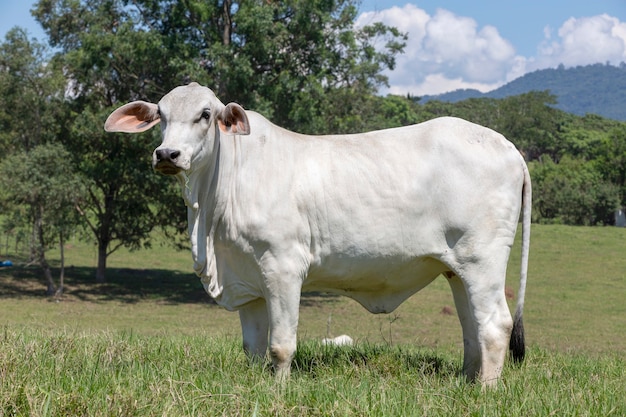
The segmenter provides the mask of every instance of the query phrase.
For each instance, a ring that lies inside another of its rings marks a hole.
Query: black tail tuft
[[[511,335],[509,347],[513,361],[518,364],[523,362],[525,355],[525,345],[524,330],[523,321],[521,315],[516,314]]]

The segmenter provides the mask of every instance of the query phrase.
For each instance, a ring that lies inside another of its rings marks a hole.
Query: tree
[[[178,226],[177,230],[183,229],[185,212],[184,207],[180,202],[180,193],[168,179],[153,172],[151,168],[151,150],[157,146],[155,136],[145,135],[135,140],[127,136],[106,134],[102,129],[101,122],[106,119],[108,111],[104,110],[96,113],[85,111],[75,119],[70,137],[66,142],[74,154],[81,155],[73,160],[81,174],[86,178],[87,196],[78,207],[81,214],[97,243],[98,259],[96,279],[101,282],[105,280],[106,263],[108,256],[124,245],[132,250],[150,246],[150,234],[156,226],[164,226],[166,233],[173,226]],[[95,131],[94,127],[101,128]]]
[[[68,78],[73,118],[69,134],[62,139],[85,179],[89,197],[80,207],[98,244],[97,279],[104,280],[107,256],[121,245],[136,248],[149,242],[149,232],[157,225],[167,225],[174,219],[184,219],[184,212],[174,183],[150,173],[149,154],[156,144],[156,138],[148,134],[139,140],[103,133],[101,124],[111,109],[130,100],[140,99],[155,102],[174,86],[195,80],[210,86],[223,101],[237,101],[249,108],[260,110],[279,124],[299,131],[324,133],[330,129],[359,130],[362,123],[347,116],[370,98],[376,87],[386,80],[379,72],[393,65],[393,56],[402,49],[404,36],[381,24],[354,30],[355,0],[293,0],[269,2],[259,0],[223,1],[113,0],[39,0],[33,13],[48,34],[51,45],[59,51],[56,57]],[[377,37],[386,37],[387,48],[381,52],[373,46]]]
[[[501,118],[493,128],[503,134],[517,145],[525,153],[527,160],[534,160],[547,154],[553,161],[558,161],[561,156],[561,149],[555,135],[559,132],[558,116],[559,111],[550,106],[557,103],[556,98],[547,91],[540,92],[535,91],[503,99],[500,106],[501,112]]]
[[[64,115],[62,105],[65,80],[60,70],[49,62],[51,54],[43,44],[29,40],[24,29],[14,28],[8,32],[4,42],[0,44],[0,146],[4,149],[0,158],[17,151],[28,150],[39,144],[54,141],[60,132]]]
[[[64,131],[64,78],[62,72],[50,60],[50,54],[44,45],[28,39],[26,32],[18,27],[7,32],[5,40],[0,46],[0,144],[3,148],[0,181],[2,189],[0,196],[5,215],[5,229],[29,228],[31,232],[31,261],[39,264],[46,279],[49,294],[61,293],[63,289],[63,267],[58,287],[54,282],[45,254],[51,243],[58,240],[62,256],[65,236],[77,225],[74,205],[80,197],[81,187],[72,174],[67,153],[62,146],[53,144]]]
[[[589,162],[565,156],[557,165],[546,155],[541,162],[536,161],[530,164],[530,168],[533,181],[533,205],[536,212],[536,221],[580,225],[611,224],[614,220],[614,212],[619,206],[619,187],[607,180],[603,179],[594,162]]]
[[[16,224],[23,226],[30,226],[32,233],[31,244],[33,259],[41,268],[46,280],[48,295],[59,295],[63,292],[64,266],[63,250],[66,237],[77,227],[78,217],[75,207],[83,196],[82,181],[74,172],[69,153],[60,144],[40,144],[30,150],[16,153],[9,158],[5,158],[0,166],[0,185],[4,191],[1,195],[3,205],[8,208],[11,220]],[[61,256],[61,269],[59,285],[55,284],[48,261],[45,254],[53,242],[58,242]]]
[[[157,144],[156,135],[143,135],[140,139],[104,133],[103,124],[109,112],[123,100],[141,99],[154,101],[163,94],[175,80],[163,81],[168,78],[167,61],[164,57],[161,38],[153,32],[144,30],[129,9],[120,1],[86,1],[42,0],[37,5],[35,14],[49,34],[51,45],[60,50],[55,58],[62,66],[68,79],[68,112],[72,117],[68,125],[68,134],[60,138],[71,155],[74,165],[84,178],[87,196],[78,206],[89,231],[97,243],[98,250],[97,281],[105,281],[107,256],[123,246],[133,249],[150,245],[150,232],[159,225],[170,231],[172,223],[181,231],[185,214],[180,202],[179,192],[167,179],[156,175],[150,170],[151,152]]]
[[[605,137],[603,142],[597,148],[598,157],[596,158],[596,162],[598,169],[602,174],[604,178],[619,187],[620,207],[626,207],[626,123],[620,126],[614,127]]]
[[[429,117],[424,113],[416,103],[409,98],[395,95],[388,95],[385,97],[372,97],[373,106],[370,114],[365,114],[367,121],[366,130],[370,130],[390,128],[409,125],[428,120]]]

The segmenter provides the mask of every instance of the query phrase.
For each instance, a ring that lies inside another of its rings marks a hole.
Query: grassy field
[[[294,375],[288,386],[276,386],[265,368],[249,365],[241,351],[238,316],[211,304],[191,269],[190,254],[157,245],[149,251],[116,253],[110,258],[107,284],[95,284],[95,248],[75,241],[66,248],[67,268],[66,294],[59,302],[43,297],[45,287],[36,269],[21,267],[0,269],[0,415],[390,415],[626,415],[626,371],[623,357],[626,352],[626,240],[626,229],[534,226],[525,317],[529,353],[525,365],[506,367],[499,390],[486,392],[459,377],[462,358],[461,332],[448,284],[440,278],[389,315],[371,315],[350,299],[309,293],[302,300],[299,350],[294,365]],[[320,338],[347,333],[358,341],[356,348],[332,349],[319,346]],[[520,251],[515,247],[509,267],[507,286],[517,294]],[[15,263],[20,255],[7,254]]]

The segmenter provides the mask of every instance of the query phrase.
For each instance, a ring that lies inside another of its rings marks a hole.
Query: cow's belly
[[[344,295],[356,300],[372,313],[388,313],[394,310],[404,301],[413,294],[432,282],[437,276],[448,269],[444,264],[430,257],[418,257],[408,260],[395,258],[352,259],[337,256],[328,258],[320,265],[311,268],[303,284],[303,291],[321,291]]]

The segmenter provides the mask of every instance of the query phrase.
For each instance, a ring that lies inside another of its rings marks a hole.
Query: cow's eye
[[[204,110],[201,115],[201,118],[208,120],[210,119],[210,111],[208,110]]]

